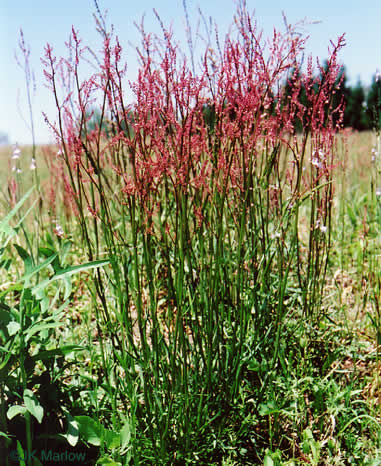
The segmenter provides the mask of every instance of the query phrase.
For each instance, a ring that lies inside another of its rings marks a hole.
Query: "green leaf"
[[[27,410],[24,406],[18,405],[14,405],[10,407],[7,412],[7,417],[9,420],[13,419],[16,415],[20,414],[24,415]]]
[[[266,455],[264,459],[264,466],[274,466],[274,462],[272,458],[270,456]]]
[[[78,345],[67,345],[61,347],[49,350],[42,350],[40,351],[31,358],[36,361],[39,360],[43,361],[47,361],[58,356],[65,356],[68,354],[78,351],[82,351],[87,349],[83,347]]]
[[[77,421],[70,415],[68,415],[68,430],[66,436],[68,442],[71,446],[75,446],[78,442],[79,438],[79,426]]]
[[[71,292],[71,285],[68,281],[70,276],[80,272],[95,268],[109,264],[109,260],[98,260],[76,266],[74,266],[59,270],[54,276],[49,279],[43,281],[39,284],[33,287],[33,293],[36,297],[40,297],[43,295],[42,290],[44,290],[47,286],[53,282],[61,279],[65,280],[65,300],[70,296]]]
[[[6,319],[5,314],[9,314],[10,308],[8,305],[0,301],[0,320],[3,324],[4,323],[4,319]],[[8,319],[7,320],[8,322]]]
[[[65,302],[70,296],[72,292],[72,283],[69,277],[64,277],[63,280],[65,288],[64,298]]]
[[[91,269],[107,265],[111,262],[108,260],[97,260],[95,261],[89,262],[81,265],[68,267],[59,271],[60,272],[56,273],[54,277],[52,277],[51,281],[63,278],[65,276],[70,276],[77,273]]]
[[[35,334],[41,332],[45,330],[55,328],[62,324],[58,321],[54,322],[50,322],[40,321],[33,325],[28,329],[25,332],[25,334],[28,339]]]
[[[25,388],[24,393],[24,397],[23,395],[25,405],[27,410],[36,418],[39,423],[43,422],[42,421],[43,416],[44,412],[43,408],[40,404],[34,393],[30,390]]]
[[[110,430],[104,429],[104,432],[103,432],[106,448],[112,450],[112,449],[120,447],[120,434],[114,432]]]
[[[101,424],[88,416],[75,416],[74,419],[77,422],[79,431],[81,436],[84,441],[89,443],[95,446],[100,446],[103,428]]]
[[[259,409],[259,414],[262,416],[271,415],[271,414],[279,412],[279,410],[275,402],[274,401],[270,401],[267,403],[260,404]]]
[[[47,258],[56,253],[53,249],[45,247],[39,247],[38,250],[40,254]]]
[[[26,274],[22,278],[22,282],[23,280],[25,283],[29,283],[28,282],[32,276],[38,273],[44,269],[54,261],[58,254],[54,254],[40,264],[34,267]]]
[[[125,452],[128,448],[130,446],[131,440],[131,434],[130,423],[127,421],[122,428],[120,433],[121,449],[121,453]]]
[[[106,465],[109,466],[121,466],[123,465],[119,462],[115,462],[114,460],[107,456],[104,456],[98,460],[96,464],[96,466]]]
[[[23,248],[20,246],[16,244],[12,245],[14,246],[18,253],[21,259],[23,260],[25,268],[25,273],[28,274],[33,268],[33,259],[29,253]]]
[[[14,321],[11,321],[7,326],[7,331],[8,329],[9,336],[13,336],[13,335],[17,334],[21,327],[19,323]]]
[[[16,205],[6,216],[0,223],[0,232],[1,232],[4,226],[8,224],[9,220],[14,216],[24,203],[26,200],[30,195],[34,188],[33,186],[22,198]]]
[[[20,466],[24,466],[26,465],[25,460],[25,456],[24,451],[20,442],[17,439],[17,451],[19,456],[18,458],[19,464]]]
[[[54,249],[45,247],[40,247],[39,250],[40,255],[42,255],[46,258],[48,258],[55,254],[56,254],[56,257],[52,263],[52,266],[55,272],[56,272],[62,269],[60,262],[60,260],[57,253]]]

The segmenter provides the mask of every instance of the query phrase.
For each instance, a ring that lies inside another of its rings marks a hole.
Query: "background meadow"
[[[340,61],[343,36],[332,43],[326,62],[304,59],[304,37],[292,26],[263,39],[252,16],[241,2],[231,32],[224,40],[205,22],[205,49],[199,64],[192,54],[192,35],[188,36],[188,52],[184,52],[158,14],[159,35],[153,35],[140,26],[139,69],[135,82],[126,81],[122,46],[98,8],[96,21],[102,51],[94,55],[73,27],[66,57],[61,59],[48,44],[43,57],[44,76],[56,109],[55,119],[46,119],[57,144],[1,146],[0,295],[0,445],[5,464],[232,464],[379,464],[381,457],[380,402],[380,293],[381,191],[380,82],[376,74],[363,104],[358,107],[359,89],[348,86]],[[20,38],[27,88],[32,93],[28,45]]]

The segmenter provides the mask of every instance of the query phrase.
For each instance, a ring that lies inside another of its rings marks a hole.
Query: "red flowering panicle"
[[[311,57],[304,72],[301,64],[306,40],[289,24],[284,33],[274,30],[270,38],[265,40],[252,17],[240,3],[235,21],[236,36],[231,32],[223,44],[217,43],[215,49],[208,42],[200,68],[195,70],[175,42],[172,31],[166,29],[162,23],[163,38],[145,33],[141,25],[142,45],[138,51],[141,64],[136,81],[127,84],[125,77],[127,68],[122,59],[122,45],[112,34],[103,34],[102,60],[82,44],[74,28],[68,45],[72,60],[55,59],[51,46],[45,47],[45,75],[56,99],[58,120],[52,125],[62,147],[75,202],[84,197],[90,210],[97,211],[102,198],[112,195],[113,205],[125,206],[134,198],[147,213],[162,196],[186,194],[189,203],[201,199],[213,202],[217,192],[232,204],[242,201],[249,187],[258,184],[269,189],[269,209],[277,216],[283,201],[296,202],[301,195],[329,178],[333,162],[333,140],[342,118],[342,105],[333,109],[332,98],[340,70],[336,55],[345,42],[342,36],[332,49],[326,65],[314,67]],[[98,71],[86,79],[81,78],[81,60],[93,58]],[[58,96],[59,75],[66,90],[66,95]],[[126,85],[133,92],[133,102],[126,102]],[[199,205],[195,205],[193,211],[200,223]],[[96,187],[90,196],[90,184]],[[309,157],[309,171],[305,171]]]

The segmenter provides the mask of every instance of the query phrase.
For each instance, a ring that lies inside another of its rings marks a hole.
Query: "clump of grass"
[[[141,67],[137,81],[131,85],[136,100],[128,105],[124,99],[124,69],[121,44],[103,29],[103,62],[99,73],[80,83],[78,70],[84,50],[77,32],[72,29],[72,63],[55,59],[51,45],[46,47],[45,72],[57,103],[58,123],[53,129],[59,142],[69,195],[74,202],[89,260],[109,255],[112,267],[96,275],[93,304],[99,332],[104,373],[114,415],[112,421],[118,427],[117,406],[124,406],[137,435],[131,442],[134,457],[166,462],[176,453],[178,461],[196,459],[195,442],[203,435],[218,435],[237,402],[248,370],[258,360],[254,413],[267,397],[281,363],[285,321],[299,308],[313,322],[321,310],[321,299],[330,245],[330,227],[335,134],[341,109],[332,107],[332,98],[340,68],[336,60],[344,38],[334,45],[326,67],[319,66],[315,74],[311,58],[305,74],[300,64],[304,41],[290,27],[271,38],[269,59],[252,17],[241,4],[236,23],[238,39],[229,36],[218,53],[207,47],[199,74],[189,68],[169,30],[163,27],[163,38],[151,40],[142,28]],[[76,83],[74,107],[64,94],[60,101],[57,77],[59,73],[71,73]],[[98,125],[91,125],[92,92],[102,92]],[[303,86],[309,105],[302,105],[298,97]],[[288,82],[290,98],[285,94],[284,82]],[[73,114],[70,108],[79,108],[79,114]]]

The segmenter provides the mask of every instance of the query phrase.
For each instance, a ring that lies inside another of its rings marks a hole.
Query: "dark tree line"
[[[377,73],[373,78],[370,87],[364,87],[360,80],[353,86],[349,87],[344,66],[337,82],[337,89],[333,99],[332,106],[336,107],[343,99],[345,104],[343,123],[343,127],[350,127],[358,131],[369,130],[377,128],[381,128],[381,78]],[[302,87],[299,94],[299,100],[304,105],[308,105],[305,91]],[[289,81],[285,86],[285,93],[287,97],[291,92],[291,86]],[[326,62],[323,68],[328,67]],[[295,128],[298,130],[298,123]],[[299,122],[300,127],[303,122]]]

